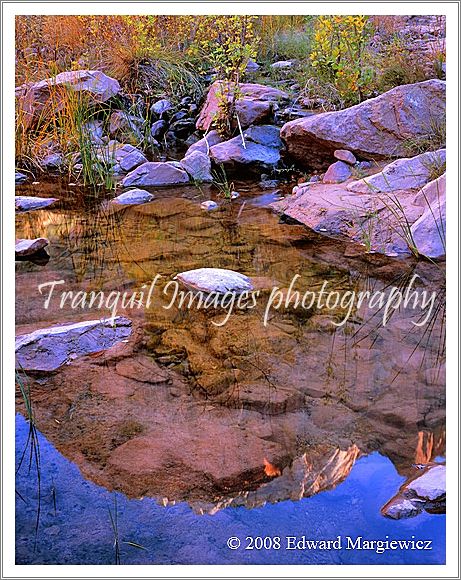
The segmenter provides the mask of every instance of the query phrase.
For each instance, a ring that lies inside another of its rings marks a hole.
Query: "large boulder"
[[[322,167],[330,162],[336,149],[347,149],[363,159],[382,159],[390,156],[396,158],[405,156],[409,140],[430,136],[433,130],[433,124],[442,122],[445,115],[445,81],[434,79],[414,84],[399,86],[379,96],[344,110],[324,113],[288,122],[282,128],[281,135],[286,144],[289,154],[302,165],[308,167]]]
[[[186,171],[175,163],[171,162],[146,162],[127,174],[122,181],[123,187],[134,186],[165,186],[189,183],[190,179]]]
[[[286,103],[289,99],[287,93],[275,88],[263,85],[249,83],[239,84],[239,97],[236,103],[236,110],[242,129],[254,124],[266,122],[271,118],[272,114],[278,103]],[[234,92],[235,84],[222,81],[215,81],[210,88],[207,97],[196,124],[197,129],[206,131],[213,125],[215,118],[219,111],[219,104],[223,94],[231,102]]]
[[[393,193],[391,199],[388,193],[361,193],[350,192],[345,184],[334,184],[315,183],[298,186],[294,194],[270,205],[277,213],[303,224],[315,231],[326,236],[354,241],[362,245],[365,250],[383,253],[391,256],[408,255],[414,251],[409,229],[423,214],[424,208],[415,202],[416,193],[412,190],[400,190]]]
[[[387,165],[380,172],[365,178],[350,183],[347,187],[350,191],[365,193],[372,193],[391,192],[404,189],[413,189],[420,188],[430,181],[434,171],[440,171],[445,165],[446,153],[445,148],[437,151],[424,153],[411,158],[407,158],[399,159]]]
[[[212,182],[213,178],[211,174],[211,163],[210,158],[206,154],[196,150],[190,153],[180,161],[181,166],[185,169],[194,182]]]
[[[118,81],[106,75],[100,71],[78,70],[62,72],[53,77],[35,83],[22,85],[16,88],[17,105],[21,115],[21,121],[26,129],[35,125],[41,116],[46,116],[62,109],[64,105],[63,96],[66,90],[89,95],[92,101],[99,103],[105,102],[120,92],[120,86]]]
[[[124,317],[118,316],[114,320],[108,319],[95,320],[57,326],[37,330],[29,334],[18,336],[15,343],[16,361],[16,367],[25,371],[53,371],[77,357],[107,349],[122,340],[130,336],[132,331],[132,324],[130,320]]]
[[[267,126],[251,127],[243,133],[243,140],[241,135],[213,146],[210,150],[210,157],[218,165],[222,164],[227,170],[233,170],[244,165],[247,169],[268,170],[278,165],[281,158],[280,151],[283,145],[279,135],[279,128],[269,125]]]

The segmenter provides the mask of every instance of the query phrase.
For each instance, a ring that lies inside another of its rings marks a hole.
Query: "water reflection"
[[[419,314],[398,310],[384,327],[376,313],[363,308],[354,311],[349,323],[337,329],[330,322],[343,312],[299,311],[287,308],[272,312],[267,327],[262,325],[264,302],[252,311],[234,312],[224,327],[213,325],[222,313],[164,308],[169,298],[158,292],[150,309],[124,312],[135,321],[133,339],[111,352],[78,360],[49,377],[29,377],[38,426],[59,451],[77,464],[85,476],[111,490],[118,490],[130,497],[152,496],[170,502],[187,501],[198,511],[213,513],[229,505],[253,507],[286,499],[300,499],[334,487],[347,477],[358,457],[377,451],[391,460],[400,474],[409,475],[413,463],[426,462],[445,452],[443,272],[439,266],[353,252],[349,246],[322,238],[301,226],[283,224],[268,210],[248,202],[261,192],[251,188],[233,203],[220,200],[220,210],[205,214],[199,205],[211,192],[190,187],[179,191],[155,190],[156,200],[143,206],[114,209],[99,200],[83,208],[63,191],[61,208],[17,215],[18,237],[48,237],[51,260],[46,266],[23,262],[17,264],[17,315],[18,333],[63,322],[97,318],[103,313],[61,308],[57,299],[45,311],[37,285],[63,278],[66,291],[136,289],[161,274],[160,290],[177,272],[205,266],[228,268],[250,275],[265,297],[273,285],[286,289],[294,275],[299,275],[298,287],[316,291],[326,279],[332,288],[340,290],[384,289],[390,284],[405,284],[416,271],[425,287],[439,291],[439,305],[430,324],[421,329],[411,324]],[[267,463],[275,467],[268,473]]]

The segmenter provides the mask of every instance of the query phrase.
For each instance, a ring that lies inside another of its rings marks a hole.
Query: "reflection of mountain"
[[[254,505],[312,495],[335,486],[347,476],[358,455],[378,451],[390,458],[401,474],[407,474],[412,464],[427,461],[444,452],[444,374],[441,359],[442,316],[434,320],[429,332],[412,326],[413,313],[397,312],[385,328],[367,311],[354,312],[353,321],[335,333],[331,322],[332,312],[297,312],[287,309],[272,313],[267,328],[261,323],[264,304],[252,311],[233,313],[225,327],[212,325],[217,313],[164,310],[165,299],[157,294],[151,309],[124,312],[136,322],[133,340],[108,354],[77,360],[53,375],[33,381],[32,394],[39,428],[63,454],[76,463],[87,478],[133,497],[148,495],[171,501],[187,501],[199,510],[212,511],[228,505]],[[62,309],[54,302],[46,312],[36,285],[51,280],[66,279],[65,290],[134,289],[161,273],[165,282],[178,272],[205,265],[236,269],[259,279],[264,287],[274,282],[283,289],[295,274],[300,274],[300,289],[317,289],[325,279],[336,288],[383,288],[384,280],[408,267],[381,256],[349,257],[351,247],[318,239],[300,227],[281,224],[265,209],[248,207],[239,217],[239,206],[228,206],[213,214],[203,214],[197,200],[170,197],[146,205],[117,212],[39,212],[18,216],[18,234],[49,237],[51,262],[44,268],[18,263],[18,320],[20,332],[61,322],[96,318],[94,313]],[[418,266],[423,277],[441,277],[440,271],[427,263]],[[265,460],[275,467],[272,475],[265,472]],[[382,277],[369,277],[371,268]]]

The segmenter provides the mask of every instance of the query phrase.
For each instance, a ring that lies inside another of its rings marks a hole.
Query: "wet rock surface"
[[[15,347],[17,368],[26,371],[53,371],[77,357],[107,349],[131,334],[131,320],[121,317],[117,317],[113,320],[95,320],[41,329],[25,335],[17,336]]]
[[[59,199],[55,198],[46,198],[27,196],[20,196],[16,195],[15,198],[15,207],[16,211],[26,212],[29,211],[42,209],[54,204]]]

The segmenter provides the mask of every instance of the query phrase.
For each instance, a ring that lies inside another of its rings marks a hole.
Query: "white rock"
[[[15,343],[16,359],[16,366],[26,371],[52,371],[78,357],[109,348],[118,342],[130,336],[132,329],[132,324],[129,319],[120,316],[113,319],[107,319],[95,320],[56,326],[37,330],[29,334],[18,336]]]
[[[16,257],[22,257],[29,256],[35,254],[49,245],[49,240],[45,238],[37,238],[35,239],[17,239],[15,245],[15,253]]]
[[[412,491],[419,497],[428,500],[436,501],[443,498],[446,494],[446,465],[439,465],[427,470],[419,477],[408,484],[407,489]]]
[[[123,205],[140,204],[146,203],[151,201],[154,199],[154,195],[145,190],[139,189],[136,188],[125,192],[121,194],[112,200],[111,199],[112,203]]]
[[[205,210],[210,211],[214,210],[218,208],[218,204],[215,202],[211,200],[208,200],[201,203],[201,208]]]
[[[251,281],[248,277],[240,273],[231,270],[218,268],[200,268],[178,274],[175,278],[180,281],[183,285],[192,290],[201,291],[207,293],[215,292],[219,293],[234,292],[240,293],[246,291],[251,291],[253,288]]]

